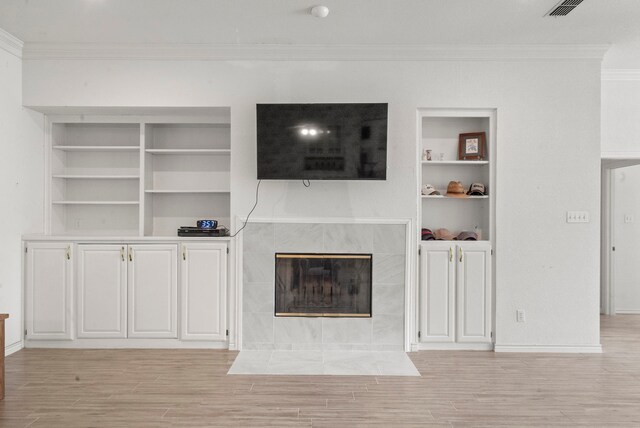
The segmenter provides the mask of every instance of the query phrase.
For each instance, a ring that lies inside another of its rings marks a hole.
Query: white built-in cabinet
[[[448,348],[486,349],[491,347],[494,318],[493,313],[493,252],[495,248],[496,154],[496,109],[446,109],[426,108],[418,110],[418,145],[417,162],[418,172],[417,189],[418,205],[419,279],[418,283],[419,349]],[[486,136],[485,156],[481,159],[463,160],[458,159],[459,134],[484,132]],[[478,241],[421,241],[420,227],[434,231],[444,228],[456,236],[463,231],[477,232]],[[468,197],[450,197],[446,195],[449,181],[460,181],[467,192],[472,183],[483,183],[488,194]],[[421,195],[421,188],[427,184],[434,186],[442,195]],[[426,149],[431,152],[431,160],[422,158]]]
[[[77,280],[77,338],[123,338],[127,336],[127,272],[128,262],[126,245],[112,244],[107,245],[81,244],[78,247]]]
[[[78,246],[78,297],[77,302],[79,338],[177,338],[177,297],[178,289],[177,266],[177,245],[146,244],[138,245],[103,245],[82,244]]]
[[[27,336],[34,339],[51,340],[68,339],[72,337],[72,322],[73,312],[71,306],[71,295],[73,287],[73,259],[72,244],[65,242],[57,242],[55,243],[36,243],[29,245],[26,257],[25,282],[25,296],[26,304],[25,323]]]
[[[224,241],[213,242],[176,240],[168,243],[154,243],[134,242],[130,243],[58,242],[25,242],[26,332],[27,346],[36,346],[43,341],[86,341],[70,347],[100,346],[99,339],[112,340],[104,343],[119,346],[145,346],[145,340],[152,339],[209,343],[224,343],[227,339],[227,281],[228,243]],[[154,342],[158,347],[169,342]]]
[[[451,343],[483,344],[492,342],[492,317],[491,244],[485,241],[474,242],[464,241],[431,241],[420,245],[420,294],[419,298],[420,316],[420,341],[424,343],[440,344]]]
[[[177,250],[176,245],[168,244],[138,244],[128,246],[129,267],[128,272],[128,336],[142,338],[177,338]]]
[[[224,340],[226,336],[226,282],[227,246],[223,244],[186,243],[182,245],[181,264],[181,315],[181,340]],[[218,310],[211,310],[212,306]]]

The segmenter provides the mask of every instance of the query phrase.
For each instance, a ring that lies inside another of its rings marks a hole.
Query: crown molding
[[[23,49],[24,43],[20,40],[11,34],[0,28],[0,48],[17,57],[21,58],[23,53]]]
[[[640,69],[607,69],[602,71],[601,76],[602,81],[640,81]]]
[[[85,43],[63,44],[27,43],[23,50],[23,59],[28,60],[205,60],[213,61],[236,60],[287,61],[373,61],[492,60],[504,61],[513,60],[602,60],[610,45],[277,45],[265,44],[243,45],[177,44],[95,44]]]

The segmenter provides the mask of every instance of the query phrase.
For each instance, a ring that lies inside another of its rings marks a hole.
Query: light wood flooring
[[[306,426],[321,427],[480,426],[640,426],[640,316],[602,317],[602,338],[605,354],[496,354],[491,352],[427,351],[409,354],[423,377],[355,376],[254,376],[226,374],[237,352],[204,350],[23,350],[6,358],[6,398],[0,405],[0,427],[143,427]]]

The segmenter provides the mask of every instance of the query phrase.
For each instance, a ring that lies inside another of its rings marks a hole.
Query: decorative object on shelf
[[[432,150],[428,149],[425,149],[423,153],[422,160],[425,161],[431,161],[432,159]]]
[[[437,152],[436,159],[438,161],[444,161],[444,154],[443,152],[439,152],[438,154]]]
[[[424,186],[423,184],[421,191],[422,195],[436,196],[440,196],[441,194],[433,185],[429,184],[425,184]]]
[[[468,196],[465,192],[464,187],[461,182],[457,181],[450,181],[448,185],[447,190],[446,196],[448,197],[465,198]]]
[[[459,233],[455,239],[461,241],[465,240],[468,241],[476,241],[478,240],[478,236],[475,232],[469,231],[463,231]]]
[[[486,188],[484,184],[480,183],[472,183],[467,193],[467,195],[472,196],[482,196],[487,195]]]
[[[216,220],[197,220],[197,227],[201,229],[214,229],[218,226],[218,221]]]
[[[421,233],[421,240],[425,241],[430,240],[435,240],[436,238],[434,234],[430,229],[426,228],[422,228]]]
[[[447,229],[445,228],[441,228],[436,230],[435,235],[436,240],[453,240],[455,239],[455,235],[454,235]]]
[[[183,226],[177,229],[177,235],[183,237],[223,237],[229,235],[229,230],[223,227],[216,229],[204,229],[196,227],[188,226]]]
[[[458,160],[482,160],[485,158],[486,136],[486,132],[477,132],[475,133],[463,133],[459,135]]]

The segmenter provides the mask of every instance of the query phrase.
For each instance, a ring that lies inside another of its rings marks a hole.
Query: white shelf
[[[69,151],[85,151],[106,152],[104,151],[114,152],[131,151],[131,152],[140,150],[140,146],[74,146],[56,145],[52,147],[54,150]]]
[[[151,154],[164,155],[227,155],[231,155],[231,149],[147,149],[146,152]]]
[[[455,199],[459,200],[480,199],[487,199],[490,197],[487,195],[477,196],[475,195],[463,197],[454,197],[442,195],[421,195],[422,200],[423,199]]]
[[[433,161],[424,161],[424,160],[420,162],[424,165],[426,164],[441,165],[453,165],[457,166],[466,165],[488,165],[490,161],[484,160],[471,160],[467,161],[463,160],[455,160]]]
[[[191,190],[188,189],[184,190],[145,190],[145,193],[166,194],[212,194],[221,193],[223,194],[231,192],[228,190],[213,190],[209,189]]]
[[[71,201],[64,200],[60,201],[53,201],[52,204],[57,205],[137,205],[140,203],[137,201]]]
[[[52,178],[71,179],[103,179],[107,180],[116,179],[140,179],[139,175],[68,175],[63,174],[59,175],[53,175]]]

